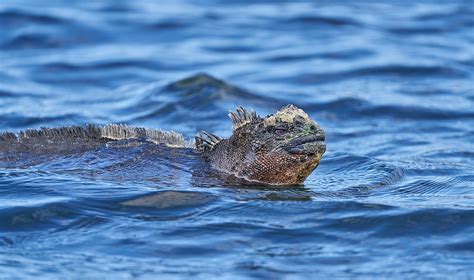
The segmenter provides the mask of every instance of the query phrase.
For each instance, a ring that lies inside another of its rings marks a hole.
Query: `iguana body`
[[[227,139],[222,139],[210,133],[202,132],[196,136],[194,145],[196,151],[206,159],[214,169],[246,180],[268,184],[302,184],[306,178],[317,166],[325,150],[324,137],[324,132],[306,113],[290,104],[274,114],[264,118],[260,117],[253,111],[249,111],[239,107],[236,112],[230,112],[230,116],[233,122],[233,134]],[[193,146],[192,141],[185,141],[184,136],[178,133],[113,124],[104,126],[91,125],[56,128],[44,128],[37,130],[28,130],[16,134],[8,132],[0,134],[0,159],[25,154],[47,154],[56,153],[61,154],[95,149],[113,141],[131,139],[139,139],[176,148]]]
[[[159,129],[148,129],[120,124],[110,124],[103,126],[92,125],[82,126],[75,126],[56,128],[42,128],[38,130],[30,129],[16,134],[9,132],[0,133],[0,152],[19,153],[25,152],[38,153],[46,153],[51,152],[62,153],[71,151],[88,150],[105,144],[111,141],[130,139],[143,139],[158,144],[162,144],[172,147],[185,147],[186,145],[183,135],[178,133],[158,130]]]

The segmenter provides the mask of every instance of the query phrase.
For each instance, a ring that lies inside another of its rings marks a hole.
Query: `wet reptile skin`
[[[312,120],[304,111],[292,105],[288,105],[277,112],[264,118],[257,116],[254,112],[239,108],[236,113],[231,112],[230,116],[234,124],[234,129],[230,138],[221,140],[214,135],[206,134],[196,138],[197,149],[204,155],[215,169],[232,174],[250,181],[269,184],[286,185],[301,184],[318,165],[326,149],[324,132],[319,125]]]
[[[230,174],[248,181],[267,184],[286,185],[301,184],[318,165],[326,148],[324,141],[324,131],[302,110],[292,105],[288,105],[275,113],[264,118],[257,115],[254,111],[246,110],[240,107],[229,115],[233,123],[233,134],[227,139],[222,139],[210,133],[202,132],[195,137],[195,145],[190,141],[185,141],[183,136],[179,133],[114,124],[99,126],[92,125],[55,128],[44,128],[37,130],[29,130],[16,134],[9,132],[0,133],[0,158],[11,158],[20,157],[25,154],[65,154],[93,150],[112,141],[132,139],[139,139],[176,148],[183,148],[195,146],[196,150],[207,160],[214,169]]]

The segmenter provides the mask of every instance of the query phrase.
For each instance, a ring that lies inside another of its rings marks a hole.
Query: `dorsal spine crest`
[[[204,131],[200,131],[195,137],[195,144],[196,148],[199,152],[204,153],[212,150],[222,139],[214,134]]]
[[[145,139],[156,144],[163,144],[170,147],[190,147],[190,143],[185,141],[184,137],[182,134],[171,131],[164,131],[157,129],[149,129],[141,127],[135,127],[123,124],[110,124],[103,126],[94,125],[78,126],[71,126],[56,128],[49,128],[43,127],[39,129],[28,129],[17,134],[8,132],[0,133],[0,142],[20,142],[38,139],[39,142],[42,139],[58,140],[75,139],[101,139],[120,140],[138,138]]]
[[[237,130],[238,129],[247,124],[259,119],[259,117],[255,111],[253,110],[249,110],[242,108],[244,107],[239,106],[238,108],[237,106],[236,112],[230,111],[229,112],[229,116],[232,121],[233,125],[233,131]]]

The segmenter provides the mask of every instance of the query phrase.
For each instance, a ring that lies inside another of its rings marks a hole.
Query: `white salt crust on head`
[[[312,121],[308,115],[301,109],[300,109],[293,105],[287,105],[278,111],[274,114],[266,118],[265,118],[264,122],[265,126],[268,126],[275,125],[277,121],[282,122],[292,123],[293,122],[295,117],[299,116],[303,118],[305,120],[309,122]]]

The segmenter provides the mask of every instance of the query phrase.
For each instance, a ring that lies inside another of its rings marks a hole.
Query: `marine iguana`
[[[218,171],[230,174],[248,181],[267,184],[282,185],[301,184],[318,165],[326,149],[324,130],[316,123],[302,110],[293,105],[287,105],[275,113],[264,117],[258,116],[255,111],[238,107],[235,112],[228,112],[233,124],[233,134],[227,139],[223,139],[211,133],[203,131],[197,134],[194,141],[186,141],[181,133],[163,131],[156,129],[148,129],[119,124],[111,124],[103,126],[90,125],[55,128],[42,128],[38,130],[29,129],[18,133],[5,132],[0,134],[0,160],[13,156],[19,156],[23,153],[64,153],[90,150],[107,144],[112,141],[128,139],[142,139],[151,142],[177,148],[194,146],[196,152],[202,155],[211,166]]]

